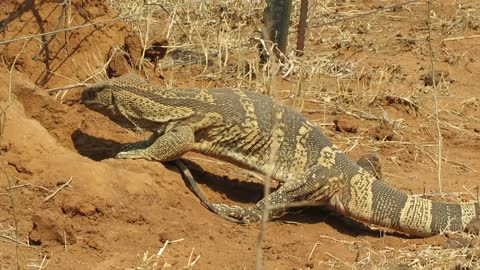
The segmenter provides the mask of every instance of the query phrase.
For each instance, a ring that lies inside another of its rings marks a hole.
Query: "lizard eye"
[[[81,98],[82,103],[86,101],[92,100],[95,99],[96,95],[96,92],[91,89],[87,89],[83,91]]]

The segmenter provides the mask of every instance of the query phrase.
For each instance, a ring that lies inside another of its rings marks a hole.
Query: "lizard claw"
[[[242,207],[234,205],[230,206],[225,204],[213,204],[212,206],[214,210],[212,210],[222,216],[226,216],[234,219],[238,221],[238,223],[250,223],[259,222],[262,218],[262,213],[257,210],[253,208],[247,207]]]
[[[118,159],[126,159],[130,158],[128,156],[128,152],[120,152],[116,154],[115,158]]]
[[[115,157],[117,159],[140,159],[153,160],[142,148],[141,150],[137,150],[123,151],[119,152]]]

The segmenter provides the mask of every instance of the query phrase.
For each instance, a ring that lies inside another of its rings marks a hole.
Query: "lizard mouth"
[[[107,106],[108,108],[108,104],[104,104],[101,100],[98,95],[98,91],[94,89],[91,89],[87,88],[82,92],[80,102],[81,100],[81,104],[83,104],[87,107],[93,110],[99,111],[100,110],[104,110]]]
[[[103,104],[96,101],[90,100],[82,100],[82,102],[81,103],[85,105],[87,107],[93,110],[98,111],[103,111],[107,109],[108,107]]]
[[[93,100],[82,100],[82,102],[80,102],[88,108],[94,111],[107,115],[112,116],[116,115],[116,112],[113,105],[110,105],[108,106],[100,102]]]

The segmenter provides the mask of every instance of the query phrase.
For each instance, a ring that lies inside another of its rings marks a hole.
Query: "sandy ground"
[[[0,45],[0,56],[4,64],[0,69],[1,132],[0,151],[0,269],[30,268],[45,269],[254,269],[259,224],[240,225],[231,223],[208,211],[191,192],[174,166],[142,160],[113,160],[122,143],[137,141],[148,135],[125,130],[78,103],[82,86],[59,92],[54,89],[85,81],[90,84],[103,76],[92,77],[98,70],[113,75],[135,69],[142,46],[131,25],[120,19],[98,25]],[[435,117],[433,90],[426,76],[431,65],[427,41],[426,6],[424,2],[345,23],[336,28],[326,27],[309,29],[305,56],[297,61],[309,62],[285,80],[281,74],[271,77],[268,84],[277,91],[277,100],[299,110],[324,128],[325,132],[354,159],[372,150],[380,156],[384,180],[396,188],[411,194],[438,193],[437,173],[438,133]],[[479,269],[479,245],[465,237],[467,245],[447,245],[453,236],[439,236],[422,239],[359,224],[319,207],[293,209],[283,218],[268,223],[264,245],[266,269]],[[442,185],[449,201],[471,201],[477,199],[480,180],[480,63],[477,57],[480,53],[480,5],[474,1],[437,1],[432,4],[432,30],[435,70],[439,71],[438,99],[439,125],[443,137]],[[0,41],[113,18],[118,14],[101,0],[73,1],[66,9],[57,1],[23,1],[7,0],[0,3]],[[241,169],[199,154],[189,153],[184,157],[202,189],[213,202],[251,204],[262,198],[263,186],[257,177]],[[153,64],[144,66],[152,82],[166,86],[210,87],[215,86],[238,86],[272,94],[267,88],[255,88],[264,77],[237,80],[228,72],[229,64],[222,72],[210,71],[216,69],[199,61],[193,65],[166,67],[160,74],[153,72]],[[201,32],[188,31],[193,23],[181,16],[187,11],[179,7],[177,21],[163,14],[155,25],[150,44],[177,46],[198,36],[208,40]],[[248,16],[229,11],[228,5],[202,7],[225,21],[230,28],[222,33],[237,33],[239,27],[258,27],[261,8],[252,9]],[[313,71],[315,56],[328,54],[332,61],[351,61],[355,66],[354,74],[340,79],[326,72]],[[347,1],[332,9],[329,20],[348,12],[362,12],[390,5],[383,1]],[[114,50],[120,46],[129,57],[115,56],[106,69],[104,65]],[[318,4],[313,3],[310,22],[319,21]],[[222,61],[239,63],[239,54],[232,50],[229,60],[223,55]],[[148,53],[163,59],[166,49],[157,47]],[[179,30],[166,38],[167,30],[176,26],[183,23],[184,33]],[[253,44],[248,49],[246,55],[257,55]],[[162,256],[155,256],[163,246]]]

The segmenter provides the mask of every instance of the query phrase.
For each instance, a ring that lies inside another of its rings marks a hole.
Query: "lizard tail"
[[[351,179],[351,184],[340,193],[338,195],[334,195],[330,201],[332,207],[344,214],[355,219],[387,228],[393,229],[417,236],[430,236],[439,234],[448,231],[464,231],[468,223],[473,219],[480,216],[480,203],[476,202],[470,203],[450,203],[438,202],[406,194],[388,186],[383,182],[372,176],[364,171],[358,171],[360,172]]]

